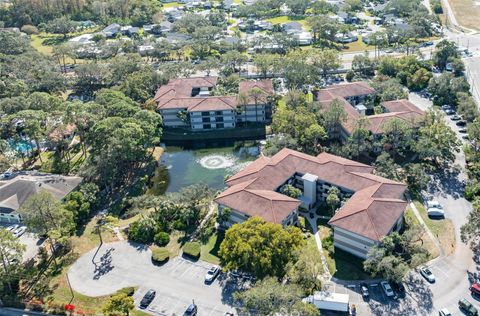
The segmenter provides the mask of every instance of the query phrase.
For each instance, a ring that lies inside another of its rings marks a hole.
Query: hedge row
[[[164,248],[154,248],[152,251],[152,259],[154,262],[161,263],[168,261],[170,255],[168,249]]]
[[[183,254],[187,256],[192,258],[197,259],[200,257],[201,248],[201,244],[198,242],[186,242],[183,248]]]

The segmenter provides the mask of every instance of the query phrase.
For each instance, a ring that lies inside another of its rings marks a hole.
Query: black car
[[[369,297],[369,293],[368,286],[366,283],[361,283],[360,285],[361,293],[363,298],[367,298]]]
[[[189,305],[186,310],[184,314],[184,316],[193,316],[197,315],[197,305],[196,305],[193,303]]]
[[[400,283],[392,282],[391,285],[393,289],[396,294],[396,296],[401,297],[405,297],[406,291],[404,286],[403,283]]]
[[[461,121],[456,122],[456,125],[460,127],[463,127],[467,125],[467,122],[463,120],[459,120]]]
[[[140,308],[144,309],[152,302],[155,297],[156,293],[156,291],[152,289],[151,289],[147,291],[147,292],[142,299],[139,306]]]

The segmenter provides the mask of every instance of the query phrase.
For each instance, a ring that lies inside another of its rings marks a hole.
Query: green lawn
[[[207,262],[218,265],[220,262],[220,258],[218,257],[218,253],[220,246],[220,245],[224,238],[224,232],[216,232],[216,233],[212,235],[206,243],[201,245],[201,254],[200,259]]]
[[[358,40],[354,42],[346,44],[346,48],[342,51],[347,52],[353,52],[366,51],[370,51],[374,50],[374,46],[372,46],[365,44],[362,40],[362,36],[358,36]]]
[[[275,25],[277,24],[281,24],[294,21],[299,22],[305,29],[309,30],[309,26],[308,26],[305,18],[303,17],[289,16],[283,15],[285,16],[279,16],[272,18],[267,19],[266,21],[270,22]]]
[[[178,2],[172,2],[168,3],[164,3],[163,6],[165,8],[170,8],[183,6],[183,4]]]
[[[322,245],[330,273],[336,278],[344,280],[358,280],[369,279],[372,277],[363,270],[363,260],[344,251],[338,248],[334,248],[333,243],[333,233],[331,228],[325,225],[319,225],[320,237],[322,240]]]
[[[414,203],[426,225],[439,241],[444,251],[448,254],[453,253],[455,246],[455,232],[453,222],[449,219],[430,219],[427,214],[426,207],[418,200],[413,202]]]

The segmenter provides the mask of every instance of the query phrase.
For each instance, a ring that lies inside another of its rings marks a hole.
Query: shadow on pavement
[[[95,261],[95,269],[93,279],[96,280],[100,279],[100,277],[106,274],[112,270],[113,270],[114,266],[111,264],[112,262],[111,252],[115,250],[116,249],[112,247],[107,250],[106,253],[101,256],[100,261],[98,264]]]
[[[409,275],[404,283],[406,288],[408,289],[405,297],[394,300],[390,300],[387,302],[370,301],[369,304],[372,314],[377,315],[391,315],[395,316],[412,315],[430,315],[433,310],[433,302],[432,297],[433,295],[427,283],[421,279],[416,278],[411,275]]]
[[[464,183],[458,179],[460,172],[459,168],[452,168],[448,169],[437,169],[432,175],[432,180],[429,184],[428,191],[430,194],[434,194],[440,192],[444,195],[451,195],[455,199],[463,197],[464,187]]]

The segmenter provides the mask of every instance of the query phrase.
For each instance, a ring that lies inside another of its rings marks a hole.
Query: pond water
[[[161,165],[156,171],[153,181],[154,186],[152,190],[152,194],[161,194],[165,192],[177,192],[183,187],[197,183],[203,182],[215,189],[223,189],[225,186],[224,181],[225,177],[236,173],[258,157],[259,151],[257,146],[251,144],[248,146],[227,146],[214,148],[188,149],[177,147],[167,146],[165,151],[161,157]]]

